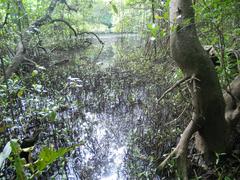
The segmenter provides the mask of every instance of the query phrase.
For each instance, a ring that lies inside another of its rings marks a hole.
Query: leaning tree
[[[53,15],[55,9],[59,3],[64,3],[69,10],[74,11],[78,11],[67,3],[67,0],[51,0],[49,5],[46,11],[45,15],[44,15],[29,25],[29,26],[22,30],[21,37],[18,43],[17,44],[16,52],[12,60],[12,64],[7,67],[5,75],[5,78],[10,78],[12,74],[16,72],[21,64],[22,64],[26,61],[35,64],[32,60],[27,57],[27,53],[30,47],[29,47],[31,39],[32,39],[33,35],[39,33],[39,29],[43,26],[51,23],[60,22],[65,23],[74,33],[76,37],[78,35],[77,34],[73,27],[66,21],[63,19],[52,19],[52,15]],[[7,13],[3,24],[0,24],[0,28],[4,28],[2,27],[7,24],[7,20],[9,15],[8,11]],[[24,9],[23,5],[21,1],[18,1],[18,5],[20,9]],[[9,8],[9,2],[8,4],[8,10]],[[2,80],[1,78],[0,81]]]
[[[192,4],[192,0],[171,0],[170,5],[170,21],[171,27],[170,42],[170,46],[172,57],[184,74],[185,76],[184,80],[189,82],[189,88],[192,100],[192,103],[194,110],[192,114],[192,119],[182,134],[180,139],[176,147],[169,155],[157,168],[161,169],[165,166],[169,159],[175,156],[177,162],[178,172],[182,179],[188,179],[187,170],[187,150],[190,139],[195,133],[195,144],[198,150],[202,153],[205,160],[210,161],[214,160],[215,153],[226,152],[230,151],[234,141],[236,124],[237,124],[240,117],[240,76],[235,79],[224,92],[222,91],[217,74],[213,65],[200,43],[196,30],[194,19],[194,10]]]

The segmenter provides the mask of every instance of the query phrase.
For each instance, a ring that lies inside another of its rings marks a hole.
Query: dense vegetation
[[[192,26],[192,19],[182,18],[182,9],[177,10],[179,14],[171,23],[169,19],[169,8],[170,0],[164,1],[160,0],[142,1],[133,0],[111,1],[96,0],[92,1],[66,0],[0,0],[0,112],[0,179],[35,179],[39,178],[56,179],[171,179],[182,178],[177,158],[169,158],[164,166],[158,167],[177,144],[182,133],[196,111],[191,86],[199,77],[185,77],[186,73],[170,50],[170,36],[182,32]],[[205,50],[206,59],[214,66],[222,91],[227,92],[235,103],[234,110],[239,108],[239,98],[230,90],[240,86],[237,79],[230,85],[239,74],[240,42],[240,3],[236,0],[198,0],[193,3],[195,14],[194,26],[201,43]],[[233,146],[230,151],[214,153],[214,157],[209,163],[195,145],[193,136],[187,148],[187,176],[191,179],[238,179],[240,172],[239,112],[237,113],[234,126]],[[193,56],[198,53],[191,45],[189,49],[181,50],[185,56],[189,52]],[[195,60],[187,58],[190,64]],[[186,40],[183,44],[191,42]]]

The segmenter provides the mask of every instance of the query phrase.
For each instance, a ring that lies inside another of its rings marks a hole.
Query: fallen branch
[[[24,56],[24,60],[27,61],[32,64],[36,67],[39,66],[37,63],[32,60],[25,57]]]

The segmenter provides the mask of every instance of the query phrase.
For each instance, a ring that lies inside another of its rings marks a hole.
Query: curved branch
[[[98,60],[103,50],[104,46],[104,44],[100,44],[102,45],[100,50],[94,61]]]
[[[103,45],[104,45],[104,42],[100,39],[98,35],[93,32],[80,32],[82,33],[78,33],[78,35],[89,34],[91,34],[95,36],[99,42],[100,43]]]
[[[32,35],[37,33],[38,32],[40,31],[37,29],[46,24],[51,20],[51,16],[53,12],[59,1],[60,0],[51,0],[50,4],[47,10],[46,9],[46,14],[42,17],[38,19],[29,26],[23,34],[21,39],[18,43],[15,56],[14,55],[12,63],[6,70],[6,78],[8,79],[12,74],[16,72],[20,64],[25,60],[25,55],[27,47],[28,49],[30,38],[31,40]],[[2,80],[1,78],[0,82]]]
[[[51,20],[51,16],[56,6],[59,1],[60,0],[52,0],[49,6],[45,15],[37,20],[33,23],[32,24],[27,30],[27,32],[32,32],[32,33],[36,32],[36,28],[38,28],[45,24]]]
[[[76,31],[70,24],[70,23],[65,20],[61,19],[53,19],[50,23],[58,22],[62,22],[66,24],[74,33],[74,34],[77,38],[77,34],[78,35]]]
[[[167,164],[171,158],[173,158],[174,155],[176,159],[178,164],[177,163],[178,172],[183,179],[186,180],[188,179],[187,172],[187,161],[186,163],[187,157],[187,149],[189,142],[190,139],[195,132],[198,131],[199,127],[197,123],[196,119],[193,119],[188,125],[181,136],[180,140],[177,146],[165,159],[157,168],[157,173],[159,173]],[[197,116],[196,118],[198,118]]]
[[[162,100],[166,95],[178,86],[179,86],[183,83],[184,83],[190,79],[192,78],[190,77],[186,77],[188,76],[185,77],[174,84],[173,86],[166,90],[158,100],[158,102]]]
[[[77,12],[77,9],[74,8],[69,5],[66,0],[64,0],[64,3],[67,7],[69,11],[72,11]]]

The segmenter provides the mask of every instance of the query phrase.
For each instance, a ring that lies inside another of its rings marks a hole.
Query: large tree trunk
[[[238,121],[239,117],[239,111],[233,103],[236,96],[239,95],[240,84],[237,78],[232,84],[230,92],[223,95],[215,69],[212,63],[200,43],[197,35],[194,20],[194,11],[192,5],[192,0],[172,0],[170,4],[170,22],[172,27],[172,31],[170,37],[170,47],[173,60],[174,60],[181,69],[185,76],[192,79],[189,87],[191,94],[194,111],[193,112],[192,120],[183,133],[179,142],[175,149],[158,168],[163,168],[170,157],[174,155],[177,157],[178,165],[180,167],[179,172],[183,179],[187,179],[187,169],[186,162],[187,146],[192,135],[197,131],[196,140],[196,147],[204,154],[206,159],[210,161],[216,152],[224,152],[230,147],[229,140],[231,133],[233,121],[232,120]],[[225,100],[227,105],[225,110]],[[233,115],[235,110],[236,115]]]
[[[215,69],[212,62],[211,62],[200,43],[196,31],[194,20],[194,12],[192,6],[192,0],[172,0],[170,7],[170,19],[172,26],[176,27],[174,32],[171,32],[170,41],[171,55],[186,76],[196,78],[199,80],[192,80],[196,82],[196,87],[191,86],[192,101],[194,109],[198,119],[194,120],[199,126],[198,132],[200,136],[205,151],[219,152],[224,151],[226,147],[228,128],[224,116],[225,110],[225,106],[222,92]]]

